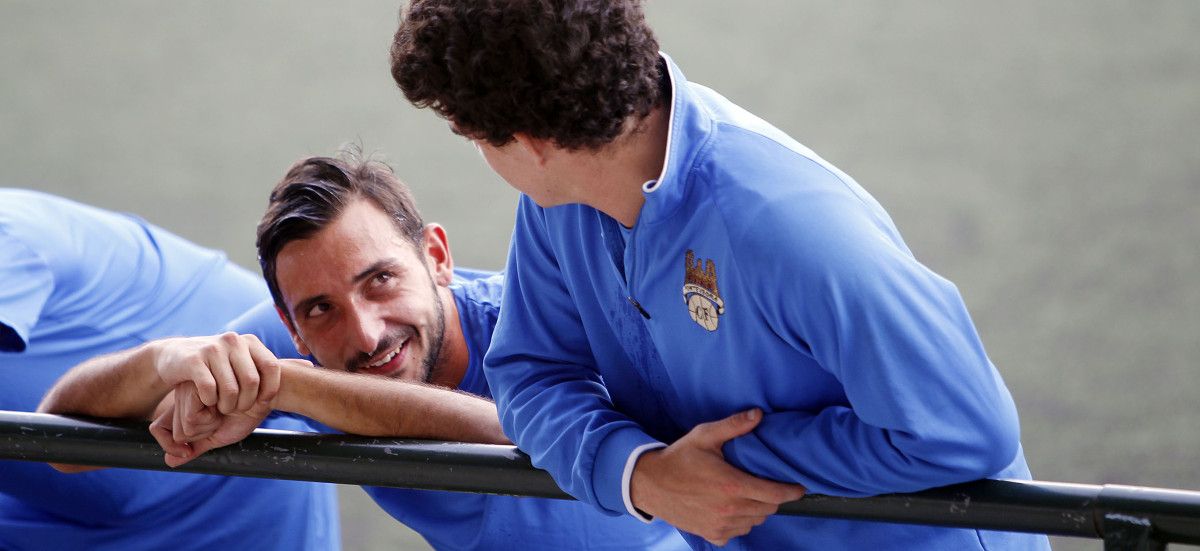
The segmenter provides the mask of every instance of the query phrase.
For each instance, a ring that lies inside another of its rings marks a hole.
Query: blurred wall
[[[1199,488],[1200,384],[1200,74],[1200,4],[1189,1],[964,2],[935,6],[925,2],[654,1],[647,7],[662,44],[693,81],[705,83],[779,126],[855,177],[889,209],[918,258],[959,285],[994,362],[998,365],[1022,410],[1024,448],[1037,479]],[[0,12],[0,185],[46,190],[114,209],[132,211],[254,268],[253,229],[270,188],[292,161],[353,141],[382,154],[412,186],[428,219],[446,224],[459,265],[502,268],[516,197],[440,119],[406,104],[387,74],[387,50],[399,11],[397,2],[110,1],[101,3],[5,0]],[[345,520],[348,550],[414,544],[352,489]],[[1095,548],[1096,542],[1065,541],[1058,548]]]

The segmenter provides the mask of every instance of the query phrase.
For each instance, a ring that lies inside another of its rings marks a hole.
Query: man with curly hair
[[[843,496],[906,492],[988,477],[1028,478],[1013,401],[982,345],[955,286],[918,263],[883,208],[854,180],[787,135],[703,86],[691,83],[658,46],[637,0],[414,0],[405,11],[391,49],[392,75],[409,101],[447,118],[453,131],[474,142],[491,168],[522,193],[508,261],[506,305],[484,365],[506,434],[568,492],[612,514],[662,518],[682,530],[695,548],[725,545],[740,549],[1024,549],[1049,547],[1045,536],[832,519],[773,516],[779,505],[811,492]]]

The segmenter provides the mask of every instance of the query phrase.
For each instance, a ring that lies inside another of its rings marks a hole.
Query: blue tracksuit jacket
[[[855,181],[777,129],[706,88],[688,82],[668,58],[672,89],[668,154],[661,176],[643,186],[646,201],[632,231],[592,208],[578,204],[542,209],[525,196],[521,198],[508,263],[504,308],[484,367],[507,434],[568,492],[611,513],[633,513],[627,494],[631,454],[647,445],[672,442],[693,427],[755,406],[766,416],[754,432],[725,444],[728,462],[760,477],[803,484],[813,493],[852,496],[911,491],[987,477],[1028,478],[1013,400],[986,354],[956,287],[915,260],[883,208]],[[726,549],[1047,549],[1044,536],[827,519],[774,516]],[[692,536],[694,548],[708,545]]]

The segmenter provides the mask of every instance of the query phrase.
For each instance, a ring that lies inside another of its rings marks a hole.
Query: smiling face
[[[292,241],[283,246],[276,258],[276,278],[287,310],[285,320],[301,353],[313,355],[322,366],[355,372],[437,383],[441,377],[443,341],[446,323],[446,300],[454,307],[446,286],[451,282],[452,267],[444,231],[433,223],[424,228],[424,243],[418,246],[400,234],[392,220],[373,203],[363,198],[350,203],[336,219],[309,238]]]

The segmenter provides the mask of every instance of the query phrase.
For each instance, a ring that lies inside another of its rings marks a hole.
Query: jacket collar
[[[644,183],[642,189],[646,200],[639,215],[638,224],[651,224],[670,216],[685,199],[687,178],[696,155],[706,142],[712,125],[711,117],[696,95],[696,89],[690,87],[682,72],[666,53],[659,52],[670,78],[670,110],[668,124],[667,149],[663,169],[658,178]]]

